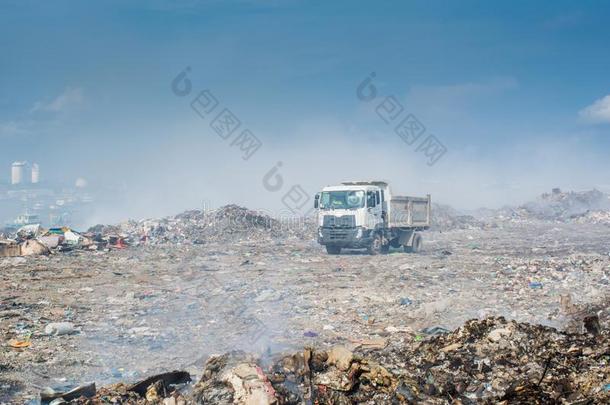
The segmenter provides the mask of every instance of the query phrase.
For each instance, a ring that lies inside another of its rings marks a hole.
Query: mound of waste
[[[79,232],[67,227],[45,229],[38,225],[28,225],[5,235],[0,235],[0,257],[41,255],[56,252],[79,250],[100,250],[121,249],[129,246],[175,244],[204,244],[208,240],[259,240],[269,238],[287,238],[314,239],[316,232],[316,221],[311,218],[285,218],[278,220],[264,213],[233,205],[227,205],[214,211],[189,210],[175,216],[158,219],[132,220],[116,225],[97,225],[90,228],[85,232]]]
[[[299,223],[295,220],[295,226],[278,220],[261,212],[234,205],[228,205],[215,210],[204,211],[200,210],[189,210],[175,216],[158,219],[149,219],[138,221],[129,221],[116,226],[106,226],[98,225],[88,231],[103,235],[114,235],[123,237],[133,244],[158,244],[173,243],[202,244],[209,238],[220,239],[259,239],[263,237],[287,237],[309,232],[306,226],[306,221]]]
[[[112,245],[111,241],[99,239],[92,234],[83,234],[73,230],[68,227],[52,228],[46,229],[37,224],[35,225],[27,225],[20,228],[15,232],[7,235],[7,237],[0,239],[0,257],[48,255],[57,251],[69,251],[77,249],[83,249],[96,250],[108,247]]]
[[[593,211],[589,211],[573,219],[573,221],[577,223],[588,224],[599,224],[610,225],[610,210],[595,210]]]
[[[104,236],[113,235],[121,236],[134,244],[197,243],[204,243],[205,239],[216,236],[225,235],[266,232],[272,229],[273,219],[238,206],[230,205],[214,211],[190,210],[174,216],[156,219],[148,219],[137,221],[131,220],[115,226],[108,226],[98,225],[88,230]]]
[[[431,225],[432,223],[431,229],[443,231],[457,229],[467,229],[480,228],[484,227],[484,223],[473,216],[469,215],[464,215],[460,213],[455,209],[448,205],[433,203],[432,210]]]
[[[555,188],[549,193],[544,193],[535,201],[524,204],[515,210],[513,216],[529,219],[535,219],[548,221],[569,222],[594,223],[604,223],[610,212],[610,196],[597,190],[578,192],[571,191],[567,192],[563,192],[559,188]]]
[[[309,232],[307,228],[307,223],[304,219],[290,223],[278,220],[262,212],[252,210],[232,204],[220,208],[216,210],[205,211],[195,210],[186,211],[173,217],[158,219],[150,219],[137,222],[133,221],[120,225],[121,231],[132,240],[136,240],[140,243],[155,244],[174,243],[201,244],[210,239],[223,239],[257,240],[261,238],[290,237]]]
[[[600,404],[610,403],[610,334],[602,329],[596,316],[585,319],[585,332],[576,334],[560,332],[552,328],[496,318],[470,321],[450,334],[439,327],[436,335],[426,338],[417,337],[409,342],[394,342],[382,348],[367,346],[336,346],[329,349],[307,348],[300,352],[262,360],[240,351],[212,357],[207,361],[200,380],[193,386],[183,384],[190,378],[182,372],[166,373],[132,385],[118,384],[67,402],[75,404],[110,403],[139,404],[287,404],[422,403],[437,404],[454,403],[553,404],[557,403]]]

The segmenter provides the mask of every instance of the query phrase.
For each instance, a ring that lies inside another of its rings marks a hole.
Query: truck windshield
[[[327,192],[321,192],[320,208],[325,209],[352,209],[364,207],[365,197],[364,191],[331,191]]]

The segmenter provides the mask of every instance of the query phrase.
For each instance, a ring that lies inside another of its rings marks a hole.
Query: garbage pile
[[[190,210],[174,216],[157,219],[149,219],[138,221],[129,221],[116,226],[110,226],[98,225],[89,229],[89,232],[101,235],[103,237],[113,236],[122,238],[132,245],[149,244],[153,245],[166,244],[204,244],[208,239],[221,240],[258,240],[262,238],[291,237],[313,237],[315,234],[314,221],[304,218],[296,218],[289,220],[279,220],[263,213],[235,205],[228,205],[215,210],[206,211],[198,210]]]
[[[610,210],[596,210],[594,211],[590,211],[578,217],[574,218],[574,222],[584,224],[597,224],[610,225]]]
[[[595,223],[610,224],[610,196],[595,189],[589,191],[577,192],[572,191],[564,192],[559,188],[555,188],[549,193],[544,193],[535,201],[526,203],[516,208],[505,208],[498,211],[497,217],[501,217],[514,220],[529,220],[533,219],[546,221],[588,223]]]
[[[501,317],[469,321],[452,333],[436,327],[428,337],[416,335],[408,342],[395,341],[382,348],[355,343],[350,346],[337,346],[327,349],[306,348],[300,352],[261,359],[242,352],[233,352],[209,358],[199,380],[188,393],[181,384],[188,380],[186,375],[175,372],[151,378],[131,386],[119,384],[100,390],[88,399],[84,397],[65,402],[76,404],[105,403],[144,404],[300,404],[304,403],[335,404],[368,403],[375,404],[398,403],[502,403],[506,404],[579,403],[601,404],[610,402],[610,333],[602,328],[596,315],[585,318],[583,333],[569,334],[548,327],[508,321]]]
[[[431,229],[436,230],[444,231],[458,229],[480,229],[485,226],[484,222],[470,215],[462,215],[455,209],[448,205],[433,203],[432,208]]]
[[[100,250],[119,249],[131,246],[173,244],[204,244],[208,240],[237,240],[248,241],[272,238],[283,238],[314,239],[316,231],[316,221],[312,218],[301,218],[275,219],[263,213],[234,205],[228,205],[213,211],[190,210],[174,216],[158,219],[130,220],[118,225],[95,225],[82,234],[68,227],[44,229],[39,225],[28,225],[5,237],[0,237],[0,257],[40,255],[79,249]]]
[[[54,252],[60,252],[71,251],[77,249],[86,249],[90,250],[107,249],[111,247],[119,247],[116,240],[112,240],[100,238],[93,234],[89,233],[80,233],[67,227],[45,229],[38,225],[26,225],[4,239],[0,239],[0,257],[29,256],[48,255]]]
[[[571,403],[586,401],[593,403],[606,403],[610,397],[608,384],[610,375],[609,338],[607,330],[602,333],[599,327],[588,330],[583,334],[566,334],[547,327],[507,321],[503,318],[489,318],[482,321],[470,321],[451,334],[443,335],[419,345],[396,352],[392,366],[404,369],[410,378],[403,381],[402,386],[404,392],[418,399],[443,399],[447,401],[456,398],[465,403],[477,401],[519,403],[556,403],[563,399]],[[404,362],[404,366],[394,360],[398,358]],[[593,316],[592,324],[599,321]]]

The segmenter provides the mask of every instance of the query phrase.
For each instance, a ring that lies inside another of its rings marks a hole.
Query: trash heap
[[[596,210],[594,211],[589,211],[578,217],[574,218],[574,222],[584,224],[599,224],[610,225],[610,210]]]
[[[208,240],[259,240],[263,238],[290,237],[304,237],[308,235],[316,235],[308,220],[281,221],[263,213],[235,205],[228,205],[215,210],[206,211],[196,210],[190,210],[174,216],[157,219],[149,219],[138,221],[129,221],[116,226],[97,225],[88,231],[105,237],[112,236],[124,238],[127,242],[133,245],[147,244],[151,245],[172,244],[203,244]]]
[[[505,401],[509,403],[555,403],[562,399],[567,399],[569,403],[587,400],[605,404],[610,398],[609,386],[610,370],[609,336],[607,329],[602,335],[597,318],[592,317],[590,328],[583,334],[566,334],[549,327],[507,321],[503,318],[492,318],[470,321],[453,333],[442,335],[420,344],[395,351],[388,356],[376,357],[380,361],[384,361],[408,376],[399,385],[406,397],[411,396],[417,400],[440,399],[446,401],[459,398],[464,403],[485,401],[494,403]]]
[[[315,219],[309,218],[291,218],[279,220],[260,212],[233,205],[228,205],[213,211],[190,210],[174,216],[158,219],[130,220],[118,225],[96,225],[81,233],[67,227],[44,229],[39,225],[26,225],[7,237],[0,237],[0,257],[40,255],[45,255],[55,252],[69,251],[78,249],[99,250],[119,249],[131,246],[175,244],[204,244],[207,240],[222,241],[248,241],[275,238],[313,239],[316,231]]]
[[[449,205],[433,203],[431,223],[432,223],[431,229],[435,230],[446,231],[456,229],[481,229],[486,225],[481,221],[470,215],[463,215]]]
[[[549,193],[543,193],[537,200],[526,203],[517,208],[504,208],[498,211],[497,217],[501,217],[514,220],[535,220],[552,221],[566,223],[570,222],[602,224],[610,224],[610,196],[595,189],[581,192],[563,192],[559,188],[555,188]]]
[[[409,342],[395,341],[383,348],[372,348],[366,345],[336,346],[329,349],[306,348],[300,352],[262,359],[240,352],[233,352],[208,359],[199,382],[189,389],[171,383],[168,378],[153,377],[129,387],[124,384],[104,388],[88,399],[83,398],[72,400],[72,404],[108,403],[141,404],[300,404],[304,403],[337,404],[367,403],[376,404],[399,403],[492,403],[517,404],[576,403],[599,404],[610,402],[610,336],[608,330],[602,328],[596,315],[585,318],[584,333],[569,334],[544,326],[508,321],[501,317],[469,321],[457,330],[447,333],[439,327],[437,333],[427,338],[417,335]],[[168,373],[180,383],[188,379],[183,375]]]
[[[120,240],[112,240],[100,238],[96,235],[91,233],[80,233],[67,227],[45,229],[38,225],[28,225],[21,228],[14,234],[0,240],[0,257],[29,256],[48,255],[54,252],[64,252],[79,249],[95,250],[108,249],[112,247],[123,247]]]

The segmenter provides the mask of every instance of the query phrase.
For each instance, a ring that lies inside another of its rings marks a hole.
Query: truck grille
[[[356,225],[355,216],[353,215],[338,216],[330,215],[325,215],[323,218],[323,227],[328,228],[354,228]]]
[[[329,239],[332,240],[344,240],[348,238],[349,232],[345,230],[331,229],[329,232]]]

